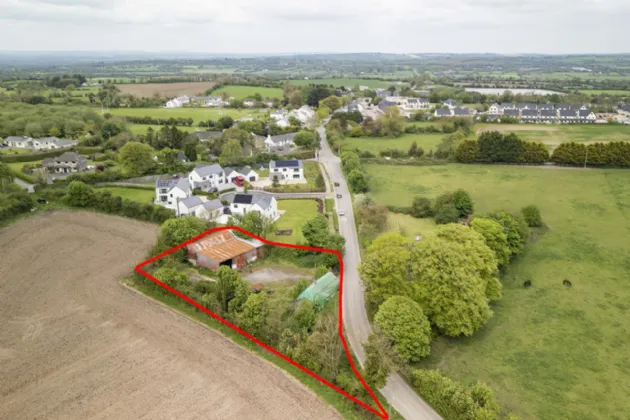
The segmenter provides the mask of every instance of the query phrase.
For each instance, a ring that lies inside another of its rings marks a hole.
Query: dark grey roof
[[[196,196],[189,197],[180,201],[180,203],[187,207],[189,209],[202,204],[202,201],[200,197],[195,195]]]
[[[454,105],[452,106],[456,105],[456,101],[452,99],[448,98],[450,99],[447,99],[444,103],[448,104],[449,105]]]
[[[209,210],[218,209],[224,207],[220,200],[216,199],[215,199],[204,202],[202,205],[205,208]]]
[[[12,141],[10,142],[25,142],[31,140],[30,138],[22,136],[10,136],[6,138],[3,140],[6,142]]]
[[[504,111],[504,115],[511,116],[519,116],[519,110],[517,109],[505,109]]]
[[[438,116],[448,116],[452,115],[451,110],[449,109],[443,108],[439,108],[441,109],[437,109],[436,112]]]
[[[216,174],[221,174],[224,172],[222,167],[218,164],[213,164],[211,165],[198,165],[194,170],[200,177]]]
[[[407,99],[407,102],[412,103],[418,103],[419,101],[419,99],[417,98],[411,98]]]
[[[254,198],[252,194],[235,194],[234,199],[233,198],[232,203],[237,204],[252,204]]]
[[[174,188],[178,187],[184,191],[190,191],[190,185],[186,178],[176,178],[178,179],[157,180],[156,183],[157,188],[167,188],[169,191]]]
[[[519,103],[517,106],[517,108],[521,110],[524,109],[537,109],[537,105],[536,104],[528,103]]]
[[[269,194],[259,193],[248,193],[247,194],[239,193],[235,194],[232,203],[237,204],[257,205],[264,210],[270,207],[273,197],[273,196]]]
[[[391,101],[383,100],[379,102],[378,107],[380,109],[384,111],[385,110],[390,107],[398,105],[396,104],[398,103]]]
[[[457,107],[459,108],[454,108],[454,115],[461,116],[468,116],[470,115],[470,111],[469,108]]]
[[[554,105],[552,104],[539,104],[538,107],[539,110],[552,110],[554,109]]]
[[[274,143],[281,143],[286,141],[287,140],[291,140],[291,142],[297,133],[286,133],[288,134],[283,134],[274,136],[270,136],[271,141]]]
[[[571,105],[571,109],[574,111],[577,111],[585,105],[581,104],[573,104],[575,105]]]
[[[587,110],[579,110],[579,116],[582,117],[588,117],[591,113],[592,111],[589,109],[585,109]]]
[[[547,117],[557,116],[556,111],[552,109],[543,109],[541,110],[540,111],[540,116]]]
[[[571,105],[569,104],[557,104],[555,108],[558,109],[570,109],[571,107]]]
[[[196,135],[200,140],[207,140],[211,138],[220,137],[221,137],[222,133],[221,131],[197,131],[193,133],[192,134],[192,135]]]
[[[576,112],[569,109],[561,109],[560,112],[560,117],[574,117],[576,116]]]
[[[55,162],[66,162],[68,161],[73,162],[77,162],[86,160],[84,156],[81,155],[74,152],[66,152],[61,155],[57,157],[54,158]]]
[[[522,110],[522,116],[530,117],[534,117],[538,116],[538,111],[534,109],[526,109]]]
[[[271,169],[276,168],[302,168],[303,166],[302,161],[300,160],[299,160],[294,159],[290,160],[270,161],[270,167]]]

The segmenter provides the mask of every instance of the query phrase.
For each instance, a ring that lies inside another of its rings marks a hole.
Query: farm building
[[[255,261],[259,258],[264,257],[264,244],[258,240],[252,239],[243,239],[236,237],[231,230],[226,230],[213,233],[192,244],[187,245],[188,257],[190,261],[196,265],[208,268],[215,271],[221,266],[226,266],[233,269],[242,269],[248,264]]]
[[[339,280],[333,273],[329,272],[314,282],[298,296],[297,301],[304,299],[310,300],[318,306],[322,307],[334,296],[339,288]]]

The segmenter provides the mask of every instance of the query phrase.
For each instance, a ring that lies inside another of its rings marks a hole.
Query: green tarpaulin
[[[329,272],[314,282],[298,296],[297,300],[306,299],[310,300],[319,306],[324,306],[329,299],[334,296],[339,288],[339,280],[333,273]]]

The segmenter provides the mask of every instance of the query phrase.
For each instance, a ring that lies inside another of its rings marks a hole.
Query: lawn
[[[17,155],[30,154],[37,153],[37,151],[31,149],[9,148],[4,148],[0,149],[0,156],[8,156]]]
[[[294,244],[304,240],[301,230],[302,225],[307,221],[316,217],[318,213],[317,210],[317,202],[314,200],[303,199],[301,200],[278,200],[278,210],[287,212],[280,217],[276,223],[276,230],[294,229],[291,236],[284,236],[270,235],[269,240],[274,241]]]
[[[437,226],[433,220],[429,218],[425,219],[418,219],[408,215],[389,212],[388,217],[387,231],[399,233],[408,238],[413,240],[420,234],[425,235],[435,230]]]
[[[387,88],[393,85],[395,81],[385,81],[373,79],[338,78],[328,78],[326,79],[308,79],[290,80],[291,84],[299,86],[313,84],[319,84],[332,85],[336,87],[344,86],[348,86],[353,88],[357,85],[362,86],[367,86],[372,89],[377,88]],[[403,85],[394,85],[396,86],[405,86]]]
[[[33,165],[38,165],[42,163],[42,160],[35,160],[37,161],[23,162],[18,162],[6,163],[13,171],[17,172],[21,172],[22,167],[28,164]]]
[[[103,187],[97,189],[102,190],[110,191],[113,195],[122,197],[123,199],[127,199],[141,203],[152,203],[154,199],[155,195],[155,191],[153,190],[137,188],[113,187]]]
[[[498,130],[504,132],[514,132],[524,140],[531,141],[542,142],[552,149],[563,143],[572,141],[583,143],[621,141],[630,141],[630,126],[602,124],[571,125],[521,124],[511,124],[507,125],[495,124],[482,124],[474,126],[478,133],[485,130]]]
[[[137,134],[146,134],[149,128],[151,128],[155,131],[159,131],[164,126],[156,125],[134,124],[129,124],[128,127],[132,133]],[[192,126],[177,126],[178,129],[187,132],[202,131],[207,129],[203,128]]]
[[[421,195],[432,198],[444,192],[464,187],[473,197],[477,214],[499,209],[517,212],[525,205],[536,204],[550,230],[528,246],[526,253],[503,274],[504,296],[494,307],[494,316],[486,327],[470,339],[436,339],[432,346],[432,354],[423,365],[429,367],[439,367],[452,377],[467,381],[481,380],[491,385],[503,405],[521,415],[523,419],[622,419],[630,410],[630,356],[630,328],[626,322],[630,317],[630,170],[586,170],[500,166],[456,165],[426,167],[365,165],[373,181],[373,198],[382,204],[409,205],[413,196]],[[530,279],[534,287],[523,289],[523,282]],[[572,281],[572,289],[562,285],[564,278]]]
[[[237,99],[244,99],[252,96],[257,93],[261,95],[264,98],[277,98],[281,99],[283,96],[283,90],[280,88],[275,88],[251,86],[246,86],[228,85],[213,91],[212,95],[220,95],[225,92]]]
[[[223,116],[230,116],[233,118],[238,118],[246,116],[260,116],[264,115],[264,111],[258,110],[233,109],[215,108],[184,108],[113,108],[107,111],[112,115],[129,116],[147,116],[155,118],[163,118],[167,119],[171,117],[178,118],[192,118],[196,124],[201,121],[216,120]]]
[[[396,138],[370,137],[353,138],[347,137],[342,141],[342,148],[347,149],[353,149],[358,148],[359,150],[368,151],[378,156],[380,151],[387,149],[400,149],[407,152],[414,141],[416,141],[418,146],[422,148],[426,152],[436,148],[446,134],[440,133],[432,133],[430,134],[404,134],[400,137]]]

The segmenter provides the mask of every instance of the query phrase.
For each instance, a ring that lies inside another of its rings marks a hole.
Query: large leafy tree
[[[233,138],[228,140],[226,144],[223,147],[221,151],[220,161],[222,165],[227,166],[240,164],[244,158],[243,151],[241,144],[238,139]]]
[[[155,163],[154,159],[155,151],[151,146],[138,142],[127,142],[120,150],[118,156],[119,163],[125,173],[131,176],[140,176],[145,174],[154,167]]]
[[[266,325],[266,319],[270,311],[267,295],[263,293],[257,294],[250,294],[242,307],[241,311],[238,316],[238,320],[239,326],[249,333],[256,337],[263,339],[265,338]]]
[[[226,266],[221,266],[217,273],[218,278],[216,286],[217,300],[218,300],[223,314],[237,314],[248,298],[249,292],[249,284],[243,280],[238,272]],[[252,303],[252,307],[258,305],[258,303]]]
[[[401,296],[394,296],[387,299],[380,307],[374,318],[375,324],[379,326],[387,337],[391,340],[392,346],[403,360],[411,362],[417,362],[430,353],[431,329],[429,322],[420,305],[407,297]]]
[[[265,238],[275,229],[275,224],[273,220],[263,215],[259,212],[253,211],[254,212],[249,212],[244,215],[235,215],[233,216],[237,224],[245,230],[257,236]]]
[[[523,234],[527,234],[527,232],[523,227],[519,225],[519,220],[510,213],[506,211],[500,210],[488,214],[486,218],[492,219],[501,224],[507,236],[508,247],[510,250],[510,258],[517,256],[523,251],[527,237],[524,237]]]
[[[364,173],[359,169],[354,169],[348,173],[348,183],[352,192],[357,193],[363,193],[367,192],[369,188],[367,179]]]
[[[330,233],[328,221],[326,217],[320,214],[314,218],[305,222],[302,226],[302,232],[307,244],[312,247],[325,248],[328,243]]]
[[[405,119],[400,113],[397,107],[390,107],[385,111],[384,115],[380,118],[379,122],[381,127],[381,135],[386,136],[393,137],[397,137],[401,135],[404,131]]]
[[[475,217],[470,224],[471,228],[483,236],[486,244],[494,253],[499,266],[504,266],[509,263],[511,253],[509,247],[508,248],[507,236],[502,225],[491,219]]]
[[[366,357],[364,372],[365,379],[372,388],[379,389],[385,387],[390,372],[395,371],[404,364],[396,351],[392,348],[390,340],[377,326],[374,331],[369,335],[367,343],[363,344]]]
[[[91,207],[94,203],[94,192],[92,188],[84,183],[80,181],[72,181],[69,185],[65,199],[67,204],[74,207]]]
[[[466,191],[462,189],[457,189],[453,194],[453,203],[459,212],[461,217],[465,217],[473,213],[474,209],[474,205],[471,197]]]
[[[200,219],[193,217],[183,217],[166,220],[162,225],[160,229],[159,243],[164,247],[171,248],[176,246],[202,233],[208,229],[208,225]]]

